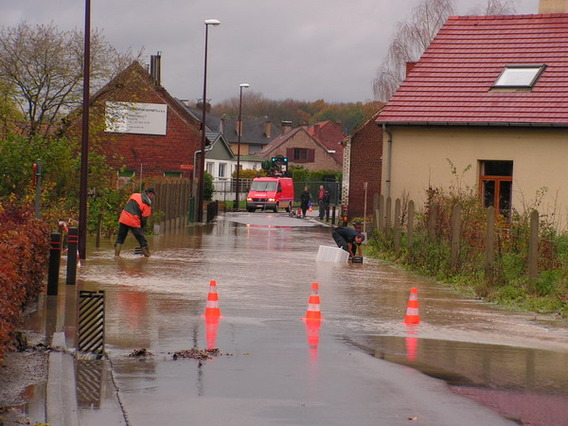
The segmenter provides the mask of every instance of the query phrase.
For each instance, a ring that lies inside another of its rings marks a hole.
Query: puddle
[[[496,410],[506,417],[524,424],[539,425],[564,425],[568,424],[568,359],[568,353],[541,349],[434,339],[424,339],[410,335],[405,337],[391,336],[368,336],[366,346],[375,357],[399,364],[411,367],[427,375],[446,381],[456,393],[473,399]]]

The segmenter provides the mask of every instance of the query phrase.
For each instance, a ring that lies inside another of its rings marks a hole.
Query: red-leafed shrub
[[[13,332],[22,320],[22,313],[25,306],[29,303],[35,301],[42,291],[45,281],[49,252],[49,231],[46,225],[36,219],[28,212],[8,203],[0,203],[0,361],[10,346]]]

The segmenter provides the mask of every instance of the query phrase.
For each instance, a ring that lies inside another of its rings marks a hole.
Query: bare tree
[[[406,22],[399,23],[398,29],[393,37],[385,58],[378,70],[377,75],[373,83],[373,89],[376,100],[385,102],[389,100],[405,78],[406,72],[406,67],[408,63],[416,62],[427,48],[439,30],[450,16],[455,14],[454,0],[423,0],[413,11],[410,19]],[[470,9],[469,15],[497,15],[514,13],[517,0],[487,0],[486,5]]]
[[[82,33],[76,30],[61,31],[53,25],[44,25],[32,26],[26,23],[22,23],[16,27],[8,27],[0,30],[0,79],[13,88],[12,97],[26,116],[27,130],[30,135],[47,132],[52,125],[59,119],[61,115],[78,106],[82,98],[83,60],[83,52],[84,38]],[[130,51],[122,54],[117,51],[105,41],[100,31],[96,30],[91,33],[91,86],[93,91],[100,87],[134,59]]]

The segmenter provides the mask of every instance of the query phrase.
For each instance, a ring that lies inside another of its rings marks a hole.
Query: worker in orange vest
[[[119,227],[115,247],[115,256],[119,256],[121,248],[130,229],[139,243],[144,256],[149,258],[150,254],[147,240],[144,236],[143,230],[147,222],[147,218],[151,216],[151,207],[152,201],[156,195],[154,188],[148,188],[142,193],[135,193],[131,195],[120,215],[119,222]]]

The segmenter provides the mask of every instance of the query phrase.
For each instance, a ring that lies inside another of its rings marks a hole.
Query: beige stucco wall
[[[539,9],[538,13],[542,14],[555,13],[564,13],[568,12],[568,0],[539,0]]]
[[[386,127],[392,135],[392,158],[389,162],[389,133],[384,134],[382,189],[383,195],[396,199],[406,193],[420,210],[424,205],[426,190],[429,186],[447,188],[451,186],[478,190],[480,161],[495,160],[513,161],[513,208],[522,212],[537,208],[541,214],[550,214],[559,229],[568,229],[568,129],[497,128],[499,129],[446,127],[434,128],[420,127],[406,128]],[[547,190],[540,204],[536,205],[538,194],[545,186]],[[452,174],[448,158],[457,169],[457,177]],[[461,174],[470,165],[470,170]]]

